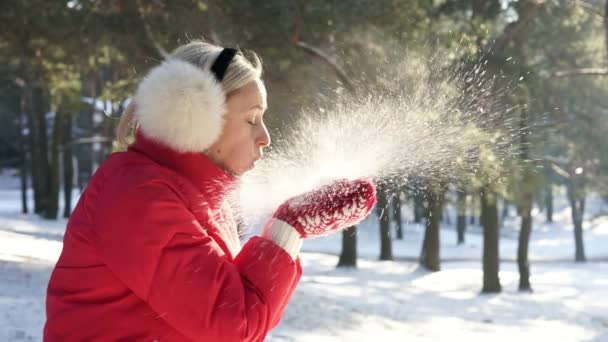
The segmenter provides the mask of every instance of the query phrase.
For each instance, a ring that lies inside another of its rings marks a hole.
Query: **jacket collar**
[[[138,129],[136,132],[135,142],[129,146],[128,150],[138,152],[144,154],[148,157],[161,165],[170,169],[185,177],[199,189],[205,196],[209,205],[213,208],[217,208],[221,207],[229,191],[235,188],[237,179],[227,173],[202,153],[180,153],[146,136]]]

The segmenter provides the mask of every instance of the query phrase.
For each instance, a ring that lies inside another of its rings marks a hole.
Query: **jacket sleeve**
[[[163,319],[183,335],[195,341],[262,341],[270,329],[277,325],[302,273],[299,260],[294,261],[282,248],[267,239],[255,237],[248,241],[233,261],[228,258],[213,238],[209,236],[188,209],[179,195],[169,184],[158,180],[150,180],[133,184],[109,183],[99,196],[93,216],[96,245],[103,260],[116,276]]]

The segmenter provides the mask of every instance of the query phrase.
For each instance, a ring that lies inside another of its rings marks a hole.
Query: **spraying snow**
[[[267,157],[242,179],[241,186],[235,199],[239,204],[241,217],[246,225],[255,224],[268,215],[286,199],[337,179],[370,178],[377,182],[389,182],[397,186],[405,184],[413,176],[430,180],[445,180],[472,174],[478,171],[484,158],[499,162],[508,157],[511,152],[511,143],[518,133],[511,128],[511,120],[505,119],[513,109],[500,104],[499,99],[506,89],[498,87],[496,82],[500,77],[487,75],[482,62],[464,72],[464,62],[455,72],[445,73],[439,68],[428,68],[414,76],[415,86],[405,87],[401,81],[388,82],[393,86],[371,91],[363,96],[337,94],[330,109],[320,108],[304,110],[289,132],[276,140]]]

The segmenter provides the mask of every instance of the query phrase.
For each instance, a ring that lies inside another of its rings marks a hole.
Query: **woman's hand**
[[[369,214],[376,202],[376,193],[373,183],[367,179],[358,179],[354,180],[339,180],[314,190],[294,197],[284,202],[275,212],[272,219],[264,227],[262,236],[273,241],[280,246],[295,259],[299,252],[303,239],[322,236],[356,224],[361,221]]]
[[[326,235],[334,231],[354,225],[363,220],[370,212],[376,202],[376,193],[373,183],[367,179],[339,180],[315,190],[296,196],[286,201],[278,208],[273,217],[290,225],[299,233],[302,238],[308,238]]]

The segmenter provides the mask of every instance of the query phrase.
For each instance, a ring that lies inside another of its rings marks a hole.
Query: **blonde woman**
[[[254,55],[247,59],[240,51],[201,42],[192,42],[179,48],[164,62],[150,71],[140,84],[119,125],[119,140],[124,141],[129,127],[136,121],[135,139],[126,152],[113,153],[100,167],[81,197],[66,229],[63,250],[49,281],[47,296],[47,320],[44,330],[44,341],[263,341],[269,330],[277,325],[302,273],[298,256],[303,239],[327,234],[356,223],[368,214],[375,202],[375,189],[369,180],[338,181],[311,192],[294,197],[279,207],[264,228],[261,236],[251,238],[241,248],[236,227],[225,199],[242,175],[253,168],[271,141],[262,117],[267,106],[259,59]]]

